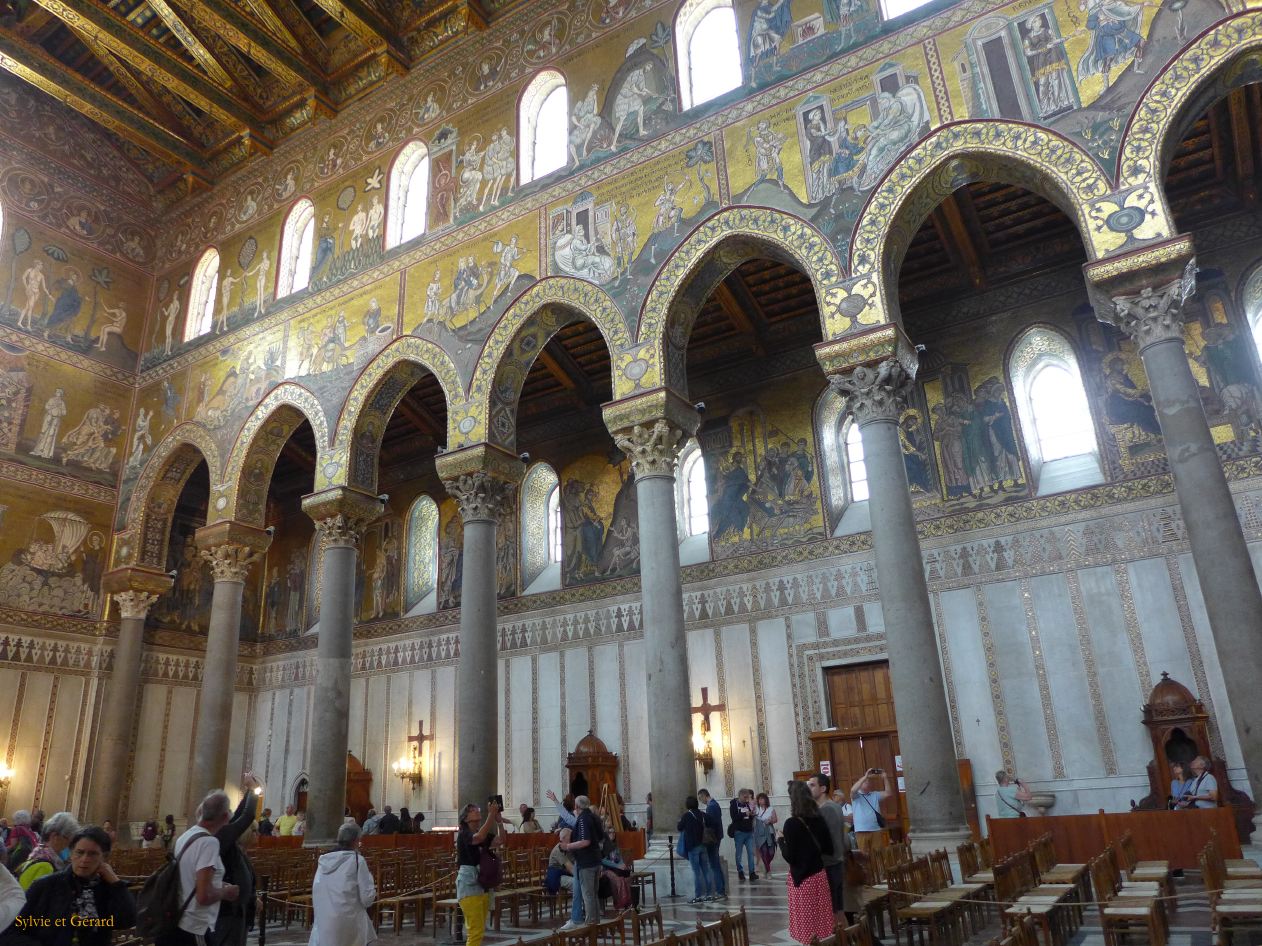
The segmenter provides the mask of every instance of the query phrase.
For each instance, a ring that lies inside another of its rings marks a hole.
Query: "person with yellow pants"
[[[482,851],[504,844],[505,832],[502,828],[501,811],[494,800],[488,804],[485,819],[478,804],[468,803],[461,811],[457,841],[457,856],[456,895],[464,919],[466,934],[465,946],[481,946],[491,903],[491,891],[479,884],[479,871]]]

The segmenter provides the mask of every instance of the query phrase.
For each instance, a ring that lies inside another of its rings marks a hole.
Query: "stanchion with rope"
[[[670,880],[670,890],[669,899],[676,899],[678,896],[676,889],[675,867],[674,863],[675,855],[675,845],[673,836],[668,835],[668,853]]]

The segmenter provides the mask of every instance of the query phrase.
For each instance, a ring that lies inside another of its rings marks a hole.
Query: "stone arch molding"
[[[189,421],[179,425],[161,441],[145,465],[131,492],[126,511],[126,529],[115,538],[114,566],[139,565],[165,570],[172,517],[183,487],[200,462],[205,461],[208,466],[212,497],[221,477],[221,461],[218,447],[211,434],[200,423]]]
[[[453,361],[437,344],[414,336],[403,336],[389,345],[369,363],[351,388],[343,407],[331,452],[317,470],[316,491],[334,486],[348,485],[374,494],[377,488],[378,456],[385,429],[397,405],[416,382],[427,372],[435,377],[443,390],[449,418],[449,433],[455,406],[463,394],[464,386]]]
[[[829,241],[809,223],[795,216],[768,208],[739,206],[719,211],[698,225],[668,259],[651,285],[640,314],[637,341],[645,355],[658,361],[665,384],[681,392],[686,391],[685,362],[687,340],[701,306],[721,280],[748,259],[767,254],[799,268],[812,280],[825,338],[844,332],[852,323],[842,312],[844,271],[842,262]]]
[[[1262,11],[1254,8],[1224,19],[1197,38],[1162,70],[1141,97],[1126,128],[1118,154],[1119,189],[1143,195],[1157,206],[1169,231],[1162,236],[1175,235],[1164,191],[1165,169],[1188,123],[1233,88],[1262,81]]]
[[[488,336],[472,380],[466,404],[452,422],[452,446],[461,446],[486,441],[511,451],[515,448],[516,407],[520,392],[532,364],[545,345],[561,328],[580,320],[591,321],[600,332],[611,354],[614,401],[660,385],[660,363],[641,347],[635,345],[621,313],[604,289],[584,280],[570,277],[552,277],[535,283],[515,300]]]
[[[285,382],[270,391],[248,417],[227,460],[221,492],[213,490],[208,522],[233,519],[261,528],[264,524],[268,488],[279,453],[294,430],[304,421],[310,422],[315,437],[317,470],[322,466],[328,452],[329,428],[323,409],[309,390],[294,382]]]
[[[855,225],[849,251],[850,277],[840,307],[845,318],[827,327],[829,339],[838,339],[860,328],[898,322],[896,283],[900,264],[915,232],[936,206],[958,187],[978,180],[999,181],[1019,186],[1045,197],[1075,221],[1090,260],[1121,250],[1130,241],[1164,235],[1151,232],[1150,208],[1132,207],[1114,193],[1110,182],[1098,164],[1079,145],[1047,129],[1022,123],[1002,121],[971,121],[942,126],[923,139],[894,166],[869,197]]]

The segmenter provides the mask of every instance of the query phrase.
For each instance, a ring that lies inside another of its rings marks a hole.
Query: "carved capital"
[[[210,565],[214,581],[234,581],[243,583],[248,576],[250,566],[262,559],[263,551],[236,544],[225,544],[200,550],[201,559]]]
[[[1090,298],[1097,317],[1136,340],[1140,350],[1155,343],[1172,340],[1182,341],[1182,307],[1195,290],[1196,263],[1191,238],[1183,235],[1166,242],[1139,250],[1125,256],[1097,261],[1084,267]]]
[[[1143,288],[1139,293],[1114,297],[1110,317],[1103,319],[1136,340],[1140,351],[1157,342],[1171,340],[1183,341],[1182,309],[1190,289],[1183,277],[1160,286]]]
[[[111,596],[119,610],[120,616],[124,619],[145,619],[151,606],[158,600],[159,595],[151,592],[133,590],[115,593]]]
[[[210,564],[214,581],[233,581],[244,582],[251,565],[260,560],[270,544],[271,536],[267,531],[242,523],[230,520],[224,520],[199,529],[195,534],[195,541],[203,560]]]
[[[661,417],[650,425],[635,425],[628,429],[616,432],[614,438],[616,445],[630,458],[633,471],[637,479],[653,476],[674,476],[681,444],[687,432]]]
[[[366,528],[380,516],[384,509],[384,502],[381,498],[346,487],[335,487],[303,497],[302,508],[313,520],[323,548],[338,547],[356,547]]]
[[[897,421],[911,388],[916,373],[903,360],[891,358],[874,365],[860,365],[829,377],[829,381],[833,388],[845,402],[847,410],[860,426],[876,421]]]
[[[454,478],[443,480],[448,493],[457,501],[462,521],[466,523],[477,521],[498,521],[512,493],[513,484],[484,470],[460,474]]]

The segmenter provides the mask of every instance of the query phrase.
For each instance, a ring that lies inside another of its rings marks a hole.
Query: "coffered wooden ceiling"
[[[91,118],[112,133],[164,162],[166,179],[154,181],[159,190],[179,182],[205,187],[253,155],[269,153],[280,140],[311,123],[317,116],[329,116],[383,83],[390,75],[404,73],[467,30],[485,28],[488,15],[482,0],[0,0],[0,66]],[[490,0],[497,14],[513,4]]]

